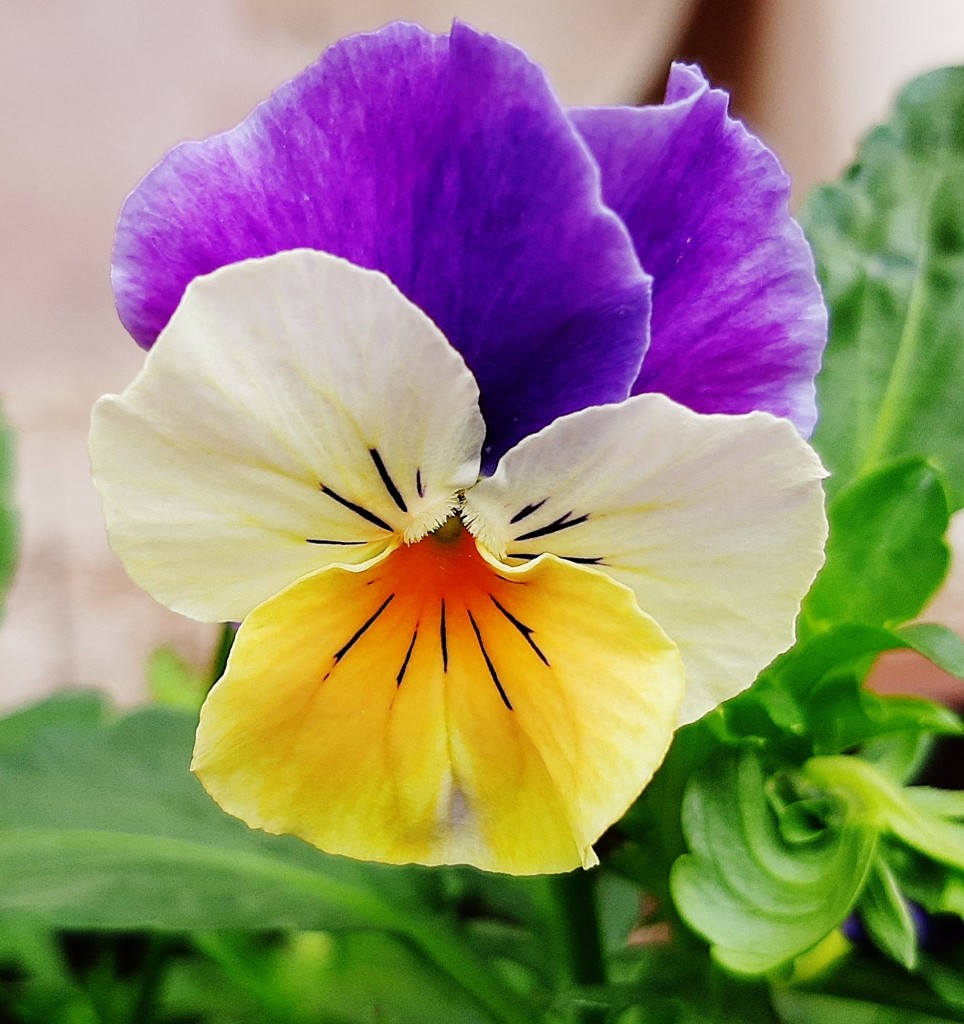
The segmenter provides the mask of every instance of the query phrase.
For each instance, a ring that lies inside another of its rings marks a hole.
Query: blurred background
[[[563,100],[571,105],[657,101],[671,58],[694,59],[733,94],[733,108],[777,151],[793,178],[797,203],[817,181],[832,179],[849,162],[858,138],[887,112],[897,88],[924,69],[964,62],[964,4],[959,0],[361,0],[48,0],[43,3],[0,0],[0,176],[0,400],[18,436],[18,494],[23,520],[22,560],[0,635],[0,708],[8,708],[65,686],[100,686],[124,704],[143,699],[145,657],[160,644],[169,644],[201,666],[210,659],[217,631],[170,614],[131,584],[106,544],[97,497],[89,478],[85,438],[90,407],[99,394],[121,390],[137,371],[143,355],[116,322],[107,274],[114,221],[124,196],[171,145],[231,127],[283,80],[296,73],[337,37],[402,17],[444,31],[454,16],[516,42],[546,66]],[[881,687],[904,690],[916,686],[961,703],[961,687],[898,656],[878,677]],[[964,632],[964,573],[957,573],[939,597],[933,615]],[[964,523],[956,524],[964,551]]]

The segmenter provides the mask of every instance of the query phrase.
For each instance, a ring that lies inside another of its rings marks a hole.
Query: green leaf
[[[2,613],[4,602],[16,568],[19,545],[19,518],[14,505],[14,436],[12,430],[0,420],[0,613]]]
[[[939,472],[923,459],[911,458],[892,463],[857,479],[831,503],[827,513],[830,525],[826,562],[804,604],[804,615],[810,628],[844,621],[883,626],[903,623],[918,614],[943,580],[949,563],[949,550],[944,540],[949,520],[947,501]]]
[[[883,1005],[873,996],[869,994],[863,1000],[844,996],[817,992],[785,990],[778,994],[776,1001],[783,1024],[954,1024],[961,1019],[955,1014],[945,1016],[939,1009],[934,1014],[913,1009]],[[885,989],[892,981],[886,977],[880,977],[879,982]]]
[[[936,995],[940,998],[951,1008],[957,1011],[958,1020],[964,1019],[964,974],[959,963],[953,966],[943,963],[936,958],[924,955],[922,959],[921,972]]]
[[[0,751],[14,755],[20,750],[26,750],[33,744],[41,741],[44,734],[62,729],[94,731],[106,725],[108,718],[107,709],[102,696],[94,692],[80,691],[75,693],[61,693],[50,699],[18,711],[0,720]]]
[[[213,1015],[218,1004],[205,1005],[204,994],[213,988],[214,999],[232,998],[239,1005],[238,1022],[257,1020],[266,1024],[299,1024],[306,1021],[331,1021],[340,1024],[369,1024],[375,1020],[401,1024],[482,1024],[489,1020],[450,982],[427,975],[422,961],[412,949],[394,937],[379,933],[297,933],[267,944],[260,935],[209,933],[197,937],[194,944],[207,959],[182,971],[164,1009],[181,1017],[206,1009]]]
[[[6,720],[0,727],[0,886],[0,912],[32,911],[59,926],[132,928],[277,927],[328,928],[365,924],[392,927],[398,914],[387,894],[399,899],[412,895],[412,875],[324,856],[294,839],[268,837],[223,814],[187,770],[195,725],[193,715],[153,707],[112,722],[104,706],[89,696],[52,700]]]
[[[753,687],[722,707],[722,715],[729,728],[746,735],[753,729],[762,737],[773,731],[772,726],[791,734],[805,735],[807,726],[804,703],[821,682],[829,676],[845,673],[862,679],[878,655],[886,651],[904,647],[905,643],[891,631],[880,627],[851,623],[843,623],[808,637],[775,660],[764,672]]]
[[[896,631],[898,637],[910,648],[916,651],[945,671],[964,680],[964,640],[953,631],[942,625],[935,623],[918,623],[903,627]]]
[[[856,162],[837,183],[815,191],[801,217],[814,250],[831,314],[830,340],[818,384],[822,413],[813,441],[832,473],[831,490],[895,457],[906,455],[933,457],[953,482],[952,508],[964,505],[964,446],[961,442],[964,407],[964,145],[964,68],[951,68],[922,76],[903,91],[890,121],[870,134],[861,147]]]
[[[274,837],[254,831],[219,811],[188,770],[197,717],[176,709],[153,707],[114,721],[101,702],[89,696],[51,699],[0,724],[0,913],[29,913],[58,927],[178,929],[371,929],[403,935],[440,973],[449,975],[499,1022],[523,1024],[531,1019],[531,1009],[477,956],[449,916],[432,909],[438,892],[435,875],[423,869],[387,867],[327,856],[291,837]]]
[[[480,1014],[457,988],[426,975],[424,965],[412,950],[392,936],[380,934],[348,934],[335,937],[333,954],[326,958],[321,971],[306,986],[305,967],[313,962],[310,955],[317,940],[314,936],[301,936],[302,957],[282,962],[291,989],[300,988],[305,1012],[295,1020],[319,1020],[344,1017],[366,1024],[377,1017],[400,1024],[484,1024],[489,1018]]]
[[[947,876],[944,889],[941,895],[940,909],[944,912],[955,914],[964,920],[964,871]]]
[[[939,993],[931,978],[931,957],[921,953],[917,974],[896,970],[891,962],[868,950],[855,949],[818,980],[820,992],[786,989],[776,992],[776,1000],[785,1022],[796,1021],[819,1024],[925,1024],[962,1020],[962,1005],[953,1001],[954,992]],[[799,998],[799,1009],[806,1007],[809,1012],[798,1016],[791,1008]],[[955,972],[959,989],[961,973],[959,967]],[[938,962],[938,971],[947,964]]]
[[[814,634],[777,659],[747,691],[727,703],[703,721],[720,741],[728,744],[764,746],[773,753],[799,764],[814,753],[840,752],[882,736],[899,733],[959,734],[962,728],[958,716],[943,706],[920,698],[877,696],[860,685],[877,656],[885,651],[906,648],[915,637],[876,626],[845,623]]]
[[[559,914],[552,887],[554,876],[517,877],[485,872],[465,866],[450,866],[433,870],[433,877],[441,882],[442,893],[437,901],[449,906],[462,923],[465,940],[483,957],[493,963],[512,961],[533,976],[538,976],[544,986],[554,988],[569,981],[563,957],[559,955],[556,932]]]
[[[0,1018],[7,1020],[4,1012],[13,1013],[13,1020],[27,1024],[102,1024],[103,1019],[82,986],[72,975],[65,961],[55,935],[48,927],[28,918],[0,917]]]
[[[762,974],[777,968],[815,945],[847,916],[861,892],[876,846],[876,834],[843,818],[836,829],[827,828],[804,843],[790,844],[784,838],[768,801],[760,761],[747,751],[725,757],[698,771],[688,787],[683,808],[683,825],[692,853],[681,857],[672,868],[671,885],[676,906],[687,923],[711,942],[713,955],[722,966],[742,974]]]
[[[886,735],[909,732],[932,735],[960,735],[961,725],[958,716],[938,703],[917,697],[893,695],[882,696],[864,688],[854,676],[830,676],[814,687],[803,705],[808,733],[812,739],[815,753],[841,753],[866,742]]]
[[[913,970],[917,963],[917,939],[915,925],[908,906],[901,893],[893,874],[884,860],[878,857],[873,865],[857,908],[866,929],[874,943],[879,949],[907,970]]]
[[[905,790],[860,757],[818,757],[810,760],[804,767],[805,774],[825,792],[834,793],[846,801],[852,815],[874,831],[890,834],[929,857],[964,872],[964,825],[927,812]]]
[[[901,890],[909,899],[917,903],[931,914],[954,914],[964,919],[964,870],[956,869],[924,855],[912,847],[903,845],[893,841],[887,841],[884,847],[889,866],[894,873]]]
[[[768,985],[763,981],[730,976],[719,969],[706,954],[705,949],[697,949],[690,938],[686,945],[650,944],[627,948],[608,985],[585,986],[576,993],[594,1004],[608,1008],[611,1014],[605,1020],[624,1024],[773,1024],[781,1024],[773,1008]]]
[[[897,783],[906,784],[919,777],[927,763],[934,745],[934,737],[914,730],[875,736],[863,743],[860,749],[860,756]]]
[[[680,812],[686,787],[696,771],[716,754],[720,747],[713,733],[719,730],[719,709],[708,716],[679,730],[662,765],[647,788],[610,834],[628,837],[612,850],[606,852],[603,859],[606,866],[633,881],[662,904],[670,904],[668,879],[672,864],[687,849],[680,820]]]
[[[911,787],[905,790],[906,797],[916,809],[929,815],[951,819],[964,819],[964,791],[956,790],[942,790],[935,787]]]

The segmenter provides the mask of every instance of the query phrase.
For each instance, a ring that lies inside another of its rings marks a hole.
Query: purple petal
[[[814,379],[826,339],[826,316],[808,245],[788,210],[789,182],[773,154],[740,123],[727,116],[727,95],[709,87],[698,68],[677,64],[672,68],[664,106],[575,110],[570,114],[602,168],[604,199],[626,222],[642,265],[654,278],[651,342],[633,393],[659,391],[700,412],[743,413],[757,408],[790,418],[807,435],[815,422]]]
[[[647,335],[649,287],[623,225],[601,200],[597,167],[539,69],[515,48],[456,23],[450,37],[435,37],[412,25],[395,24],[375,34],[345,39],[228,133],[175,148],[129,197],[120,217],[112,274],[121,318],[137,340],[147,348],[166,323],[190,280],[223,264],[297,247],[318,248],[387,274],[406,296],[428,313],[463,356],[479,382],[488,431],[484,459],[488,468],[515,442],[566,412],[625,398],[637,374]]]

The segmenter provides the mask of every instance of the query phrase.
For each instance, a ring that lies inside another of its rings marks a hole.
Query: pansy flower
[[[633,801],[662,760],[674,730],[750,684],[759,670],[791,644],[798,605],[820,564],[825,533],[819,462],[799,435],[813,424],[813,382],[826,325],[808,251],[786,210],[787,182],[770,154],[726,113],[726,100],[689,67],[675,67],[664,107],[564,111],[539,70],[516,48],[457,24],[446,37],[403,24],[341,42],[228,133],[174,149],[125,203],[113,268],[120,316],[150,354],[130,389],[96,406],[90,447],[111,541],[133,578],[169,607],[204,621],[243,620],[225,673],[203,706],[193,767],[215,800],[256,828],[295,834],[330,852],[391,862],[464,863],[512,873],[559,871],[594,864],[593,842]]]

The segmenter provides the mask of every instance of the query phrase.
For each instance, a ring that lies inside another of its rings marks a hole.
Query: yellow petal
[[[549,556],[517,569],[487,561],[457,519],[417,544],[400,548],[366,567],[334,566],[300,581],[256,609],[241,627],[225,675],[210,694],[201,716],[193,769],[224,809],[271,833],[293,833],[329,852],[386,862],[461,863],[517,874],[563,871],[596,863],[591,845],[626,809],[652,776],[669,746],[683,692],[683,668],[675,647],[653,620],[639,611],[629,590],[597,572]]]

